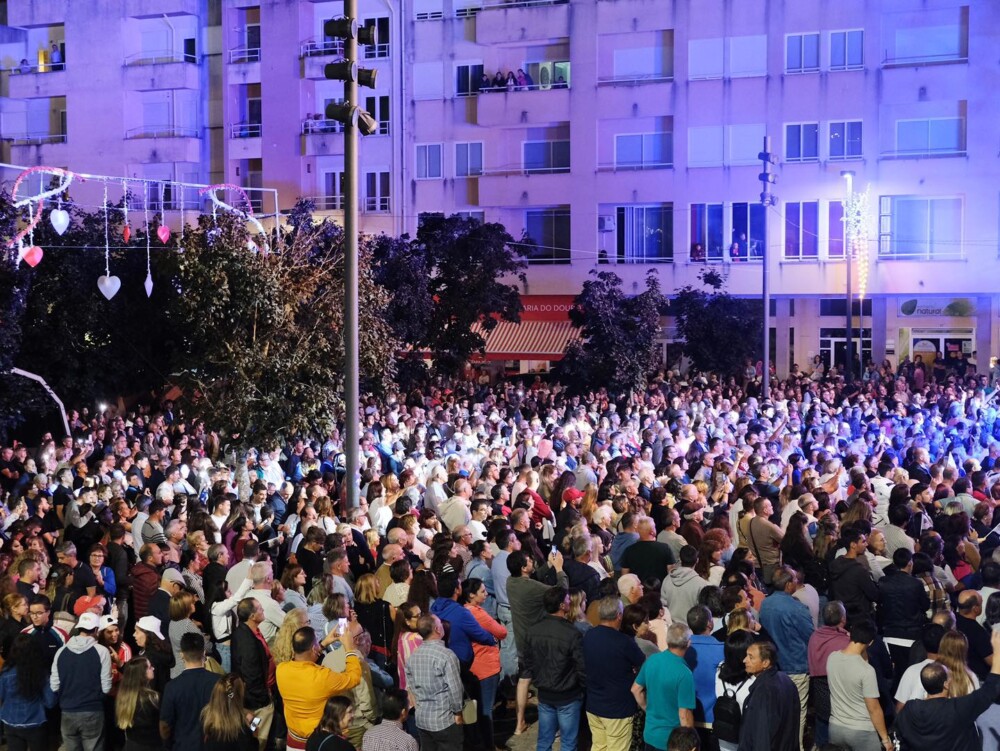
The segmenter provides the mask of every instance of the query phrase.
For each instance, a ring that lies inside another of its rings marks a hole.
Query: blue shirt
[[[500,551],[494,557],[491,567],[493,578],[495,594],[498,605],[509,606],[509,600],[507,594],[507,581],[510,575],[507,565],[507,560],[510,554],[508,551]]]
[[[491,645],[497,644],[495,638],[488,632],[482,628],[468,609],[449,598],[439,597],[432,604],[430,610],[443,621],[449,621],[450,629],[447,645],[463,663],[471,664],[473,657],[472,642]]]
[[[761,606],[759,620],[778,648],[778,659],[780,670],[787,674],[808,674],[808,642],[815,628],[808,607],[790,595],[784,592],[776,592],[766,597]]]
[[[612,541],[610,551],[610,555],[615,571],[620,571],[622,564],[621,562],[625,552],[631,545],[638,541],[638,533],[633,533],[622,532],[615,535]]]
[[[587,631],[583,639],[583,652],[587,678],[587,711],[601,718],[614,719],[631,718],[638,709],[631,688],[637,672],[645,661],[645,657],[634,638],[607,626],[599,625]]]
[[[646,743],[658,749],[667,749],[669,735],[673,729],[679,726],[679,709],[695,710],[696,698],[693,674],[683,659],[669,651],[664,651],[650,656],[643,665],[636,679],[637,683],[645,688],[647,699],[646,722],[643,736]]]
[[[695,635],[691,637],[690,647],[685,655],[685,660],[693,674],[697,704],[694,721],[710,723],[714,722],[714,707],[716,700],[716,679],[717,669],[724,659],[724,643],[710,635]]]

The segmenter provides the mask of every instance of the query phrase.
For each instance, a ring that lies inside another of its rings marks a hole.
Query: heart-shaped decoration
[[[33,268],[37,266],[42,259],[44,254],[42,248],[38,246],[30,246],[21,250],[21,257],[23,261]]]
[[[70,216],[66,210],[57,208],[52,210],[50,213],[50,222],[53,228],[60,236],[64,234],[70,223]]]
[[[248,240],[247,244],[247,248],[250,252],[254,253],[258,252],[258,247],[253,240]]]
[[[115,296],[121,287],[121,281],[119,277],[113,275],[111,276],[101,275],[98,280],[98,286],[102,294],[110,301]]]
[[[147,276],[144,282],[144,288],[148,297],[152,297],[151,296],[153,288],[153,281],[151,275],[147,273]]]
[[[122,232],[124,242],[127,243],[130,241],[131,235],[131,230],[129,225],[125,225]]]
[[[161,224],[157,229],[156,233],[161,242],[165,245],[169,240],[171,235],[171,231],[169,227]]]

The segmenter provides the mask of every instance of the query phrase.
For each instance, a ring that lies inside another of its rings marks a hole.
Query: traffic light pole
[[[358,153],[359,139],[357,120],[349,118],[344,130],[345,166],[345,212],[344,217],[345,239],[345,308],[344,323],[345,375],[344,382],[346,415],[344,441],[346,460],[347,509],[359,507],[360,484],[359,353],[359,287],[358,270],[359,240],[359,204],[360,182]],[[356,77],[350,75],[344,83],[345,100],[352,109],[358,104],[358,85]],[[358,39],[353,33],[345,42],[345,60],[357,62],[358,57]],[[347,19],[357,19],[357,0],[344,0],[344,14]]]

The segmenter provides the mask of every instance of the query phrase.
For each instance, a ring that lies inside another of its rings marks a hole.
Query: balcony
[[[323,211],[342,212],[345,207],[344,203],[345,201],[344,197],[335,195],[310,196],[304,199],[313,203],[316,211]]]
[[[262,127],[260,123],[236,123],[229,126],[228,159],[262,159]]]
[[[201,149],[202,145],[201,134],[198,129],[175,126],[140,126],[128,130],[125,135],[124,145],[125,157],[132,163],[165,162],[181,162],[198,163],[202,161]]]
[[[465,15],[477,14],[476,43],[484,45],[512,43],[540,39],[553,39],[569,37],[569,5],[565,2],[552,2],[552,0],[528,0],[524,2],[494,3],[485,4],[480,7],[466,8]]]
[[[48,163],[65,164],[69,158],[69,151],[66,134],[40,133],[29,133],[3,137],[3,141],[10,146],[10,158],[13,163],[30,166]]]
[[[570,119],[569,90],[552,88],[542,89],[536,85],[527,90],[508,92],[480,92],[477,98],[477,124],[484,126],[499,126],[515,127],[536,124],[546,124],[554,122],[565,122]]]
[[[124,62],[124,85],[126,90],[139,91],[177,89],[199,89],[201,84],[200,71],[195,59],[174,51],[143,52],[127,57]]]
[[[674,82],[672,78],[656,78],[636,79],[599,79],[596,94],[598,112],[632,112],[635,105],[642,116],[670,116],[674,114],[674,101],[673,90]]]
[[[241,47],[229,51],[228,60],[230,65],[228,73],[232,83],[240,83],[245,84],[260,83],[261,79],[260,62],[262,50],[258,47]]]
[[[7,26],[27,28],[59,25],[64,24],[71,0],[18,0],[19,2],[7,3]]]
[[[369,214],[388,214],[391,210],[391,202],[389,196],[365,196],[360,207],[362,213]]]
[[[302,143],[302,153],[307,156],[322,156],[344,153],[344,142],[341,136],[344,128],[343,124],[336,120],[318,119],[310,119],[303,120],[301,129]]]
[[[58,96],[65,96],[67,92],[66,76],[64,64],[60,70],[53,71],[50,66],[35,66],[11,69],[9,76],[9,96],[14,99],[44,98]]]
[[[954,146],[956,147],[928,148],[883,151],[880,155],[880,160],[926,159],[968,157],[967,149],[963,146]]]
[[[881,65],[883,69],[963,64],[969,63],[968,54],[963,52],[955,52],[946,54],[932,55],[922,55],[899,57],[885,57]]]
[[[201,4],[200,0],[129,0],[126,6],[129,17],[136,18],[161,18],[165,16],[192,15],[196,17],[199,13]]]
[[[568,196],[572,187],[569,169],[557,169],[546,171],[527,171],[523,170],[509,171],[486,171],[478,178],[479,206],[506,206],[520,197],[520,202],[526,204],[543,204],[552,203],[555,196]]]
[[[344,53],[344,46],[341,40],[319,42],[311,40],[300,45],[299,54],[302,64],[302,78],[309,80],[325,80],[325,65],[342,60]]]

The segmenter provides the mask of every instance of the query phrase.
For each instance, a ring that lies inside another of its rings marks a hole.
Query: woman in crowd
[[[716,696],[734,695],[741,709],[744,705],[756,678],[747,673],[744,662],[747,650],[755,641],[754,635],[748,630],[738,630],[730,632],[725,641],[724,654],[724,661],[719,665],[716,676]],[[719,723],[716,733],[720,751],[736,751],[738,744],[738,728],[735,736]]]
[[[145,657],[154,669],[153,687],[158,693],[162,694],[163,689],[170,678],[171,669],[175,663],[170,645],[165,641],[161,630],[162,626],[158,618],[151,616],[143,616],[136,624],[134,634],[134,640],[138,649],[137,656]]]
[[[135,657],[124,666],[123,675],[115,703],[115,717],[117,727],[125,733],[125,751],[159,751],[162,747],[159,725],[159,706],[160,696],[153,687],[155,670],[151,662],[144,657]]]
[[[247,713],[244,709],[245,685],[241,677],[231,673],[222,677],[215,685],[208,703],[200,714],[203,734],[203,751],[257,751],[259,745],[249,724]]]
[[[397,675],[400,689],[406,690],[405,667],[410,657],[423,640],[417,631],[417,622],[423,612],[420,606],[413,602],[408,601],[402,604],[397,610],[394,634],[394,640]]]
[[[955,630],[949,630],[941,638],[937,660],[948,668],[949,679],[948,690],[948,696],[954,698],[966,696],[980,687],[979,681],[975,674],[968,668],[968,641],[964,634]]]
[[[104,596],[106,601],[105,614],[110,613],[111,604],[115,599],[117,592],[117,585],[114,571],[106,563],[108,556],[107,548],[99,543],[90,548],[88,561],[90,568],[97,585],[96,594]]]
[[[111,656],[112,674],[112,690],[110,696],[114,697],[117,693],[125,665],[132,659],[132,649],[121,637],[121,633],[117,619],[112,616],[101,616],[98,637],[98,643],[107,648]]]
[[[297,630],[306,626],[310,625],[308,613],[305,608],[294,608],[286,613],[283,621],[271,645],[271,655],[276,665],[289,661],[293,656],[292,644],[294,635]]]
[[[292,564],[286,566],[282,574],[280,582],[284,589],[284,602],[286,607],[300,608],[307,609],[308,605],[305,588],[307,577],[305,570],[299,565]]]
[[[202,634],[201,630],[192,618],[196,610],[197,602],[195,595],[189,591],[183,590],[171,597],[169,611],[171,621],[168,628],[169,638],[174,660],[174,665],[170,672],[170,678],[176,678],[185,669],[181,655],[180,643],[184,633],[193,633]]]
[[[28,609],[28,598],[22,594],[12,593],[3,597],[3,611],[4,617],[0,624],[0,658],[6,661],[14,640],[18,634],[30,625],[27,617]]]
[[[0,720],[4,724],[9,751],[46,751],[48,747],[46,727],[46,710],[55,706],[56,698],[50,687],[46,655],[41,641],[27,634],[19,634],[13,641],[6,661],[0,674]]]
[[[493,707],[496,697],[501,673],[499,646],[473,643],[473,661],[470,671],[478,680],[480,685],[480,700],[477,710],[480,727],[480,737],[485,748],[490,750],[496,747],[493,728]],[[479,625],[497,639],[498,644],[507,637],[507,629],[490,616],[483,606],[487,596],[486,587],[481,580],[474,578],[463,581],[460,601],[472,614]]]
[[[310,736],[306,745],[306,751],[356,751],[356,747],[347,738],[347,734],[352,722],[354,711],[353,705],[349,699],[343,696],[333,696],[327,700],[323,715],[317,728]]]
[[[364,574],[355,583],[355,610],[358,621],[371,637],[372,658],[381,668],[386,669],[393,633],[393,621],[389,603],[382,599],[377,577],[372,574]]]

